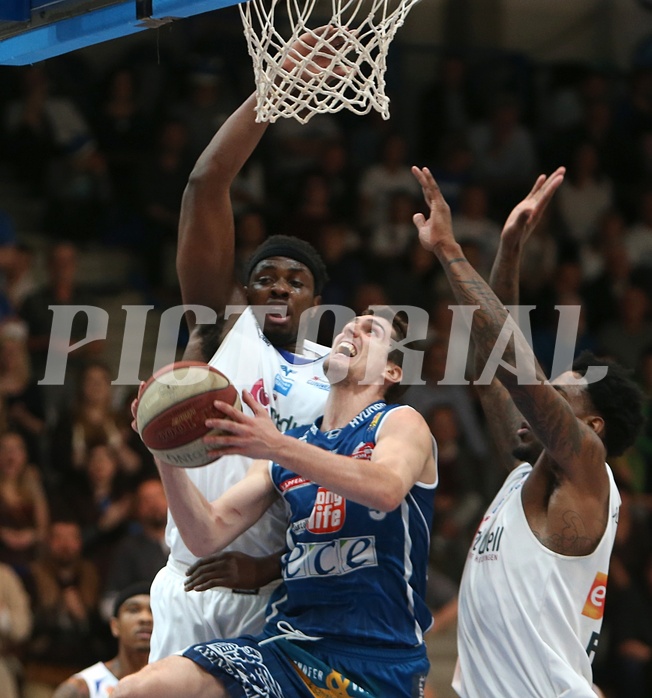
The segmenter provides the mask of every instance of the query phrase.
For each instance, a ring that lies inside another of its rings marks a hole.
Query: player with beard
[[[545,377],[520,329],[511,325],[511,339],[498,366],[492,409],[506,422],[505,439],[520,428],[521,439],[531,430],[544,447],[534,463],[522,463],[512,470],[481,521],[466,562],[459,595],[458,660],[453,686],[462,698],[521,698],[525,696],[595,698],[590,664],[599,642],[610,557],[617,528],[620,498],[606,458],[620,454],[633,443],[643,422],[641,391],[624,369],[613,362],[582,355],[571,369],[550,382]],[[479,360],[487,362],[509,317],[501,299],[515,296],[497,296],[468,262],[453,235],[449,209],[428,169],[413,168],[429,208],[429,215],[416,214],[414,218],[422,244],[439,258],[458,303],[475,306],[472,334]],[[561,184],[561,169],[548,178],[541,176],[533,190],[534,208],[523,212],[515,236],[504,235],[496,267],[507,264],[508,252],[517,272],[520,252],[540,203]],[[528,380],[519,380],[517,356],[535,372]],[[588,370],[606,368],[599,380],[589,379]],[[518,283],[518,274],[501,278]]]
[[[490,284],[499,299],[507,306],[519,306],[519,294],[520,267],[523,249],[530,235],[537,225],[556,190],[563,181],[554,177],[548,180],[540,178],[530,194],[516,206],[508,218],[502,231],[500,245],[490,274]],[[523,463],[535,464],[543,450],[543,444],[535,436],[500,382],[495,377],[489,385],[476,386],[476,391],[481,403],[491,438],[497,446],[497,458],[509,471]],[[594,684],[593,689],[597,696],[604,698],[600,689]],[[476,364],[476,375],[480,374],[482,366]]]

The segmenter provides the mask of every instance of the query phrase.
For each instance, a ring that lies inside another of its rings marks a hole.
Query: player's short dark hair
[[[644,398],[643,392],[632,378],[632,373],[612,359],[599,358],[589,351],[584,351],[574,361],[572,370],[582,375],[586,373],[589,366],[606,366],[608,370],[605,378],[587,384],[587,391],[592,404],[605,423],[603,440],[608,456],[617,456],[621,454],[634,443],[645,421],[643,412]]]
[[[391,322],[394,340],[399,342],[403,340],[407,337],[408,325],[406,312],[402,311],[395,312],[390,306],[385,306],[380,312],[376,312],[373,308],[368,308],[363,311],[362,315],[378,315],[387,319]],[[385,399],[387,403],[392,403],[397,401],[409,387],[401,382],[393,385],[388,388],[385,394]],[[393,363],[401,368],[403,364],[404,353],[399,347],[389,352],[387,360]]]
[[[304,264],[312,274],[314,282],[314,295],[320,295],[325,284],[329,280],[325,264],[316,249],[306,241],[289,235],[274,235],[269,237],[255,249],[247,263],[245,278],[249,282],[252,272],[261,261],[273,257],[286,257]]]

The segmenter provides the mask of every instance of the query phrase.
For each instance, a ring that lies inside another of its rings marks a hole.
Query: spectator
[[[415,185],[415,180],[411,173],[407,160],[407,145],[405,139],[397,133],[388,135],[382,147],[380,161],[370,166],[363,172],[360,180],[359,189],[360,220],[365,227],[371,228],[380,226],[389,221],[390,204],[393,195],[399,192],[404,192],[417,198],[420,194],[419,189]]]
[[[68,503],[67,510],[75,512],[75,519],[81,525],[84,555],[94,562],[103,579],[105,579],[109,560],[116,545],[126,534],[131,516],[134,496],[127,484],[127,478],[120,471],[117,457],[109,445],[99,444],[89,448],[86,460],[77,485],[72,487],[65,498]]]
[[[139,202],[140,212],[144,222],[144,236],[137,244],[139,256],[145,272],[145,281],[150,288],[158,288],[163,282],[163,254],[166,243],[173,243],[176,239],[182,196],[192,165],[188,140],[189,136],[188,127],[181,121],[168,118],[161,124],[156,141],[152,150],[144,156],[139,172]]]
[[[529,189],[538,163],[532,135],[520,121],[520,106],[516,98],[504,93],[497,98],[487,119],[471,128],[468,136],[474,158],[474,171],[479,180],[487,189],[492,205],[491,217],[502,220],[513,206]]]
[[[25,298],[37,291],[37,283],[34,274],[34,251],[27,243],[20,243],[16,245],[13,260],[6,270],[5,276],[6,290],[7,297],[11,307],[16,314],[20,314]]]
[[[469,547],[486,503],[481,493],[482,471],[478,463],[464,442],[459,426],[456,410],[451,405],[441,404],[432,408],[427,420],[437,445],[439,475],[438,504],[433,527],[432,553],[435,559],[437,569],[458,584],[460,580]]]
[[[0,436],[0,561],[12,565],[21,576],[26,577],[27,567],[35,558],[46,538],[49,521],[49,507],[38,470],[28,462],[27,451],[23,438],[17,432],[6,432]]]
[[[588,141],[575,144],[570,160],[565,185],[560,189],[557,199],[557,209],[566,235],[578,248],[589,243],[590,239],[596,233],[600,219],[614,204],[613,182],[603,172],[596,147]]]
[[[63,354],[62,361],[67,358],[69,371],[64,386],[56,385],[45,386],[46,412],[48,419],[59,409],[62,403],[68,395],[65,386],[73,384],[85,359],[99,355],[103,348],[103,342],[99,341],[89,343],[68,354],[69,345],[86,337],[87,323],[84,313],[78,313],[73,321],[70,338],[51,338],[53,312],[51,306],[76,305],[93,305],[95,299],[80,286],[77,278],[78,268],[78,249],[72,242],[62,241],[53,244],[47,254],[47,280],[45,285],[25,299],[19,315],[28,325],[28,347],[33,363],[34,374],[37,380],[41,380],[44,376],[46,364],[52,339],[52,347],[56,352],[60,342],[65,345],[60,350]]]
[[[625,243],[628,252],[629,258],[634,265],[641,265],[648,268],[652,267],[652,187],[647,187],[640,196],[638,210],[638,216],[636,221],[627,232]]]
[[[73,521],[57,520],[51,525],[44,554],[30,565],[33,590],[34,629],[26,653],[26,691],[28,695],[39,691],[51,693],[54,688],[71,674],[98,660],[104,650],[103,635],[98,622],[97,606],[99,601],[100,579],[94,564],[82,556],[82,538],[80,525]]]
[[[145,149],[149,143],[151,130],[150,125],[139,102],[139,94],[134,69],[126,65],[121,65],[109,72],[97,102],[98,106],[93,121],[99,147],[105,155],[108,170],[117,203],[125,209],[134,209],[137,181],[137,166]]]
[[[453,137],[468,130],[474,115],[473,111],[468,67],[462,56],[450,53],[441,57],[436,80],[423,94],[419,108],[419,126],[420,152],[427,161],[438,157],[448,141]]]
[[[458,425],[471,453],[477,458],[488,457],[488,447],[486,438],[476,412],[472,395],[468,385],[452,385],[438,384],[444,377],[448,355],[448,335],[435,339],[425,353],[422,379],[426,381],[424,385],[411,385],[402,397],[401,401],[413,407],[424,416],[430,415],[436,407],[445,405],[453,409]]]
[[[417,238],[415,227],[412,221],[412,217],[417,209],[417,199],[408,192],[399,191],[394,193],[390,196],[388,219],[379,225],[371,229],[369,244],[371,251],[385,269],[389,263],[398,263],[407,261],[408,252]]]
[[[103,616],[107,617],[120,590],[142,580],[150,585],[156,574],[166,563],[169,551],[165,541],[165,530],[167,519],[167,502],[162,484],[158,479],[150,479],[142,482],[136,491],[135,512],[135,527],[114,549],[108,568],[108,573],[101,605]]]
[[[30,356],[27,347],[27,326],[21,321],[16,320],[0,325],[0,398],[4,404],[4,411],[8,428],[20,433],[26,443],[30,462],[43,466],[43,439],[45,432],[45,405],[42,390],[35,381],[32,373]]]
[[[194,162],[235,107],[233,100],[229,92],[227,73],[222,67],[220,58],[209,58],[194,66],[187,75],[186,84],[186,93],[172,109],[173,116],[184,124],[188,134],[191,160]]]
[[[99,445],[111,446],[117,457],[120,472],[125,476],[137,478],[143,465],[141,454],[130,445],[132,438],[137,438],[130,427],[130,418],[127,414],[115,409],[113,405],[113,393],[110,370],[103,362],[95,361],[85,365],[80,378],[76,399],[71,409],[62,412],[51,434],[53,464],[55,470],[66,485],[78,483],[92,448]]]
[[[598,341],[604,353],[615,358],[623,365],[633,370],[638,366],[643,352],[652,342],[652,322],[650,322],[650,300],[643,289],[630,285],[625,290],[620,299],[618,317],[604,325],[598,333]]]
[[[19,693],[17,671],[19,667],[18,660],[14,653],[28,637],[31,629],[32,619],[29,598],[20,579],[10,567],[0,562],[0,694],[4,698],[19,698]]]
[[[45,190],[45,181],[51,162],[62,152],[65,147],[79,138],[88,138],[91,134],[88,126],[80,111],[71,100],[63,96],[53,96],[50,92],[51,87],[45,63],[39,63],[21,69],[21,96],[7,105],[4,120],[7,136],[9,158],[16,174],[23,181],[36,193],[43,194]]]
[[[459,211],[453,215],[453,225],[460,244],[474,243],[478,248],[480,255],[480,267],[474,266],[483,276],[487,276],[497,249],[501,229],[499,225],[489,217],[489,202],[487,189],[478,184],[468,184],[461,192]]]
[[[46,182],[46,207],[44,219],[44,228],[57,238],[67,237],[80,242],[90,241],[98,241],[107,223],[107,213],[114,196],[105,156],[99,149],[96,142],[90,136],[80,136],[66,145],[62,154],[51,163]]]

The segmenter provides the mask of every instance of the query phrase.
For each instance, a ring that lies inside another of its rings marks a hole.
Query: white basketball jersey
[[[605,464],[610,483],[609,514],[605,532],[595,551],[589,555],[575,557],[558,554],[544,547],[534,535],[526,519],[521,498],[522,486],[532,469],[531,464],[521,464],[510,474],[480,524],[467,558],[459,594],[458,637],[458,663],[452,687],[464,698],[522,698],[529,696],[540,698],[555,698],[559,696],[594,698],[591,663],[597,647],[603,615],[609,563],[618,521],[620,498],[610,467]]]
[[[246,388],[259,403],[265,406],[279,429],[283,432],[290,428],[311,423],[322,414],[330,386],[324,374],[323,365],[329,349],[311,342],[304,342],[304,357],[275,348],[264,335],[251,309],[247,308],[238,319],[209,363],[226,375],[240,392]],[[264,556],[284,548],[286,517],[283,503],[279,501],[251,528],[225,550],[235,550],[255,556]],[[252,461],[242,456],[226,456],[213,463],[187,471],[190,478],[209,501],[215,500],[244,477]],[[170,514],[165,536],[173,559],[185,565],[192,564],[197,558],[187,549]],[[250,414],[250,409],[243,404],[243,409]]]
[[[118,679],[107,667],[103,662],[99,662],[74,675],[83,679],[89,688],[89,698],[108,698],[113,692],[114,688],[118,683]]]

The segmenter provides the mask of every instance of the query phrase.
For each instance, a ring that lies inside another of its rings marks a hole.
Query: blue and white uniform
[[[88,687],[89,693],[89,698],[109,698],[118,683],[118,679],[108,668],[106,664],[101,661],[73,675],[80,678],[85,682]]]
[[[197,645],[184,654],[224,681],[232,696],[343,696],[413,698],[422,695],[429,664],[423,638],[433,619],[424,601],[435,484],[416,483],[398,508],[391,512],[381,512],[347,500],[277,464],[269,464],[272,481],[291,511],[286,538],[287,550],[282,563],[284,584],[272,594],[265,630],[260,637]],[[321,418],[311,426],[290,432],[293,436],[324,449],[357,459],[370,460],[385,417],[395,409],[412,409],[379,401],[365,408],[344,428],[320,432]],[[373,464],[368,475],[373,479]]]

